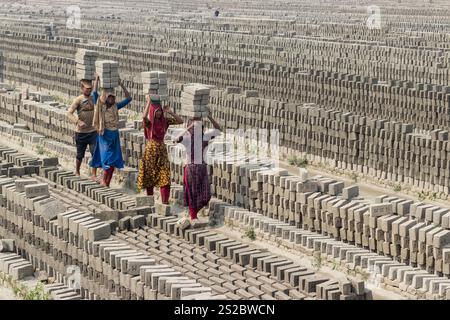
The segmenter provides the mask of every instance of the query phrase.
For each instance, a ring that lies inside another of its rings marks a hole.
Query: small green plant
[[[425,192],[418,192],[417,195],[419,200],[424,201],[422,200],[426,200],[427,196]]]
[[[256,235],[255,231],[253,227],[248,227],[245,231],[244,237],[246,237],[251,240],[254,241],[256,239]]]
[[[308,166],[308,160],[305,158],[300,158],[295,155],[292,155],[288,157],[288,163],[291,165],[298,167],[305,167],[307,164]]]
[[[299,158],[296,165],[299,167],[306,167],[308,164],[308,160],[305,158],[301,158],[300,160]]]
[[[290,165],[294,166],[296,162],[296,157],[291,155],[291,156],[288,157],[288,161],[289,165]]]
[[[353,171],[350,175],[350,178],[353,180],[351,181],[357,182],[358,180],[358,175],[354,172]]]
[[[332,264],[332,270],[337,270],[339,266],[339,263],[338,262],[334,260]]]
[[[44,147],[41,145],[37,145],[36,147],[36,151],[39,155],[43,155],[46,151]]]
[[[235,225],[233,220],[229,219],[226,221],[225,220],[225,225],[232,230],[234,229]]]
[[[320,252],[315,252],[317,253],[314,253],[312,266],[316,272],[320,270],[322,266],[323,262],[322,259]]]
[[[11,288],[15,296],[20,299],[27,300],[49,300],[50,296],[44,291],[44,286],[42,282],[37,283],[37,285],[33,288],[28,288],[12,278],[12,277],[4,273],[0,273],[0,285],[6,285]]]
[[[399,192],[402,191],[402,186],[398,184],[396,184],[393,189],[395,192]]]
[[[23,300],[49,300],[49,296],[48,294],[44,292],[44,286],[42,282],[39,282],[36,286],[35,288],[27,290],[28,289],[21,290],[22,293],[23,291]]]
[[[282,240],[280,238],[276,238],[275,241],[278,247],[282,247],[283,245]]]

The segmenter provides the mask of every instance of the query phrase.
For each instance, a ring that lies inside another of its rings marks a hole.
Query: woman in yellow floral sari
[[[138,188],[141,190],[146,189],[147,195],[153,195],[153,191],[154,187],[160,187],[162,204],[168,204],[170,193],[171,176],[170,173],[170,166],[167,149],[164,140],[165,135],[169,126],[183,123],[183,120],[171,110],[168,106],[162,107],[160,101],[160,97],[157,95],[147,96],[147,101],[143,116],[144,133],[147,140],[143,158],[140,162],[138,182]],[[165,113],[171,116],[166,118]]]

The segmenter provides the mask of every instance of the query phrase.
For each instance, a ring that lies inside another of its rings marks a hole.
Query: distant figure
[[[214,14],[216,18],[217,17],[218,17],[220,13],[219,10],[216,10]]]

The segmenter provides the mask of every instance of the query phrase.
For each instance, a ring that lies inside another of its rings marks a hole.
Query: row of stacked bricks
[[[243,231],[253,229],[257,238],[277,246],[312,256],[320,260],[320,264],[328,263],[336,270],[342,271],[352,276],[376,280],[381,287],[394,291],[412,299],[450,299],[450,281],[447,277],[443,277],[412,266],[385,255],[378,254],[367,249],[332,237],[328,235],[322,234],[296,227],[287,222],[283,222],[221,201],[214,198],[210,203],[210,217],[223,218],[225,223],[229,223]],[[333,292],[334,296],[327,298],[353,299],[348,289],[341,288],[341,292]],[[364,291],[364,286],[355,284],[353,291],[357,296]]]
[[[427,270],[450,275],[450,263],[448,246],[450,239],[449,209],[395,197],[381,196],[369,201],[358,197],[358,187],[344,187],[344,183],[333,179],[319,177],[306,178],[305,174],[298,176],[289,174],[284,170],[273,170],[254,164],[221,165],[217,163],[213,169],[213,189],[217,194],[218,198],[232,204],[237,205],[308,230],[320,232],[379,253],[391,256],[412,265],[417,265]]]
[[[313,105],[297,106],[254,97],[248,97],[234,93],[219,96],[217,90],[212,90],[212,115],[217,118],[226,118],[225,126],[232,129],[263,128],[279,130],[281,145],[292,150],[296,150],[311,156],[313,160],[332,160],[335,167],[351,170],[384,180],[407,184],[419,190],[428,190],[449,195],[448,158],[448,131],[436,129],[427,134],[414,133],[414,125],[373,119],[349,113],[318,108]],[[5,113],[6,120],[15,120],[26,125],[33,131],[69,144],[73,142],[73,128],[65,115],[65,106],[55,102],[42,103],[29,100],[19,100],[18,93],[3,93],[1,97],[0,110]],[[123,156],[129,160],[128,166],[138,167],[137,159],[143,155],[144,139],[139,131],[131,129],[121,132],[123,143]],[[225,108],[221,107],[220,100],[226,101]],[[121,127],[125,126],[126,119],[122,118]],[[237,108],[240,112],[226,111]]]
[[[291,49],[295,48],[312,54],[318,51],[328,53],[320,62],[326,67],[331,68],[336,62],[340,62],[340,69],[345,70],[351,68],[367,72],[361,65],[368,61],[373,60],[387,52],[401,56],[387,61],[379,61],[381,65],[376,68],[372,65],[368,70],[388,75],[405,76],[405,71],[395,64],[386,63],[392,61],[401,61],[409,64],[411,69],[407,71],[417,77],[425,73],[424,80],[437,77],[426,77],[432,73],[436,73],[445,66],[445,60],[440,59],[440,50],[421,50],[418,55],[414,50],[405,50],[408,48],[371,47],[369,41],[356,44],[339,43],[332,41],[320,41],[309,39],[289,39],[283,38],[277,39],[278,46],[252,44],[257,42],[257,36],[251,35],[234,35],[233,39],[236,43],[235,47],[228,47],[229,54],[242,55],[246,53],[256,54],[260,57],[270,61],[275,54],[279,54],[278,60],[293,59],[294,57],[288,50],[284,51],[283,47]],[[194,30],[180,30],[171,30],[170,40],[174,46],[185,44],[192,52],[201,53],[209,53],[216,48],[216,44],[227,34],[216,32],[204,32],[203,36],[219,38],[210,45],[198,50],[199,45]],[[147,39],[140,37],[141,42],[148,41],[147,46],[167,45],[167,40]],[[116,38],[120,43],[133,42],[129,37],[137,38],[140,34],[122,36],[118,34]],[[305,65],[318,65],[317,61],[310,59],[304,54],[300,61]],[[339,31],[343,32],[350,32],[342,26],[336,26],[336,31],[329,29],[323,35]],[[356,30],[351,25],[346,27],[367,37],[367,30]],[[233,20],[238,26],[246,25],[251,28],[251,21],[244,22]],[[425,65],[420,66],[415,60],[424,60],[425,57],[430,57]],[[92,30],[86,29],[86,34],[92,33],[94,36],[96,28],[92,26]],[[342,59],[343,53],[351,54],[351,59]],[[409,39],[404,42],[400,40],[403,45],[407,44]],[[165,21],[168,25],[171,21]],[[320,32],[318,27],[316,32]],[[58,39],[62,42],[62,37]]]
[[[347,300],[368,298],[371,291],[366,291],[362,281],[320,275],[311,269],[304,267],[289,259],[236,239],[230,238],[211,229],[200,230],[194,229],[180,230],[177,224],[178,217],[170,217],[153,214],[146,217],[149,228],[132,232],[125,230],[119,236],[138,246],[145,248],[172,263],[176,269],[192,277],[197,277],[201,284],[209,286],[215,291],[221,293],[234,300],[246,299],[279,300],[302,299]],[[239,212],[239,208],[233,207]],[[192,245],[197,243],[198,247]]]
[[[280,143],[291,150],[295,150],[324,159],[335,161],[334,166],[355,171],[385,180],[408,184],[420,190],[429,190],[447,195],[449,191],[448,160],[448,134],[446,130],[433,130],[429,135],[413,133],[413,125],[380,120],[376,120],[336,110],[321,109],[310,105],[297,106],[259,98],[240,95],[234,93],[222,95],[216,90],[212,90],[212,108],[214,117],[227,119],[226,126],[233,129],[254,127],[276,129],[280,131]],[[18,100],[17,93],[1,94],[1,109],[9,120],[16,119],[25,124],[33,131],[67,143],[73,143],[73,128],[65,116],[65,106],[55,102],[40,103],[29,100]],[[123,152],[126,159],[138,159],[142,154],[144,139],[137,134],[130,142],[124,141]],[[134,161],[128,165],[137,167],[138,163]],[[236,108],[243,112],[234,112],[228,111]],[[126,124],[123,118],[121,128]],[[219,102],[225,103],[225,109]],[[137,144],[130,147],[130,143]]]
[[[378,79],[353,73],[322,71],[306,68],[309,71],[290,70],[280,71],[276,65],[270,63],[247,66],[240,61],[222,60],[214,62],[210,62],[199,59],[200,63],[204,64],[203,70],[211,68],[210,72],[217,73],[217,77],[209,78],[211,82],[229,78],[230,71],[243,73],[238,78],[251,82],[252,77],[261,78],[260,85],[254,88],[268,94],[271,90],[280,86],[289,88],[289,92],[281,95],[290,101],[297,103],[304,102],[315,102],[327,107],[340,108],[344,111],[351,111],[369,116],[384,118],[395,121],[401,121],[405,120],[423,129],[434,129],[438,127],[448,128],[448,117],[438,114],[448,114],[448,86],[433,85],[422,82],[398,81],[391,80],[387,82],[378,81]],[[44,75],[39,73],[44,68],[39,68],[32,81],[42,81],[50,84],[44,86],[53,89],[58,82],[66,83],[71,74],[75,73],[76,65],[65,59],[51,58],[61,65],[60,70],[74,70],[65,74],[61,72],[56,75],[49,72]],[[169,60],[165,63],[166,57],[162,54],[147,55],[155,59],[155,63],[160,64],[170,74],[178,74],[182,68],[186,68],[186,63],[181,62],[187,58],[178,57],[181,61],[175,63]],[[127,58],[121,58],[120,62],[122,66],[140,65],[136,61],[141,58],[137,52],[128,52]],[[5,74],[8,78],[25,80],[25,75],[7,70]],[[106,48],[92,46],[97,50],[107,56],[116,58],[117,54],[105,52]],[[188,71],[182,80],[187,81],[193,80],[198,81],[203,79],[189,77]],[[51,51],[50,55],[57,55],[56,48],[45,47],[45,52]],[[77,84],[74,80],[70,88],[76,95]],[[67,86],[59,88],[61,92],[67,92]],[[228,76],[220,77],[223,68]],[[135,83],[129,87],[139,87],[141,83]],[[233,83],[220,83],[221,86],[233,85]],[[8,60],[8,64],[13,65],[18,62]],[[292,78],[286,77],[288,73],[295,74]],[[108,51],[115,51],[108,47]],[[147,53],[139,53],[145,56]],[[24,57],[16,57],[20,60]]]
[[[15,175],[10,178],[4,176],[0,177],[1,196],[0,219],[0,235],[14,240],[17,245],[17,252],[33,264],[32,270],[44,272],[49,276],[68,282],[71,270],[79,268],[81,277],[77,293],[84,299],[130,299],[134,300],[145,299],[151,300],[162,299],[195,299],[200,291],[193,289],[191,285],[171,280],[183,275],[167,265],[159,264],[145,252],[132,248],[123,241],[112,236],[118,222],[105,222],[89,213],[65,206],[50,194],[49,184],[39,182],[35,176],[20,177]],[[15,262],[10,269],[15,277],[20,278],[30,274],[30,264],[13,256],[6,257],[7,261]],[[74,299],[79,297],[69,288],[66,296],[60,295],[59,299]],[[203,299],[210,297],[202,294]]]
[[[351,170],[384,180],[408,184],[418,188],[445,194],[449,194],[448,160],[448,131],[437,129],[425,134],[414,133],[414,125],[398,122],[394,122],[383,119],[378,120],[348,112],[343,112],[338,110],[317,108],[313,103],[300,106],[254,97],[247,98],[243,95],[230,95],[222,94],[214,95],[219,91],[213,91],[211,111],[215,118],[226,119],[226,127],[233,129],[245,129],[258,128],[278,130],[281,145],[291,150],[295,150],[310,156],[312,160],[330,160],[334,167]]]
[[[309,178],[306,170],[302,169],[300,175],[293,175],[282,169],[271,169],[269,165],[250,163],[243,161],[224,164],[221,158],[213,162],[211,187],[214,195],[225,204],[224,209],[216,209],[214,200],[210,207],[210,218],[216,223],[222,222],[226,219],[229,205],[236,213],[248,211],[249,216],[261,217],[265,221],[270,219],[273,225],[283,227],[294,232],[305,230],[309,233],[304,236],[316,239],[318,234],[324,235],[318,238],[342,242],[341,246],[347,248],[342,254],[349,250],[357,251],[373,258],[369,263],[371,268],[377,267],[379,273],[388,278],[388,271],[390,267],[398,266],[412,273],[404,280],[401,276],[394,285],[398,288],[403,282],[403,291],[410,293],[419,288],[423,290],[423,294],[430,293],[433,297],[445,295],[444,285],[450,285],[450,251],[448,247],[450,240],[450,213],[449,209],[395,197],[382,196],[371,199],[365,199],[359,196],[359,188],[355,186],[345,187],[343,182],[319,176]],[[173,177],[177,182],[182,180],[182,164],[171,163]],[[169,146],[169,154],[183,153],[179,147]],[[436,284],[432,291],[427,281],[424,285],[421,278],[426,278]],[[230,216],[231,221],[239,221],[238,217]],[[419,277],[412,284],[415,274]],[[382,263],[390,265],[382,269]],[[307,247],[315,248],[311,242]],[[261,222],[257,228],[263,229]],[[376,265],[374,255],[379,261]],[[353,254],[348,260],[352,262]],[[395,278],[392,274],[391,280]]]
[[[421,83],[416,84],[406,81],[396,81],[382,82],[372,78],[363,78],[357,75],[316,71],[297,73],[295,79],[296,85],[303,94],[295,101],[312,102],[328,108],[338,107],[341,111],[353,112],[357,114],[373,117],[385,118],[389,120],[410,122],[421,129],[430,130],[438,127],[449,128],[449,121],[448,112],[450,105],[450,90],[449,86],[432,85]]]

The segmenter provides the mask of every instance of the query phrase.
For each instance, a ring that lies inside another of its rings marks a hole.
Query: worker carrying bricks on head
[[[204,126],[201,117],[194,117],[189,120],[187,128],[183,133],[174,138],[174,143],[180,143],[186,148],[186,164],[184,168],[183,188],[184,192],[184,204],[189,208],[190,224],[193,228],[198,221],[197,216],[198,212],[209,203],[211,196],[210,185],[208,175],[207,165],[204,158],[205,152],[210,140],[221,134],[221,126],[209,114],[208,118],[211,122],[214,128],[204,132]],[[180,225],[187,227],[187,225],[179,221]]]
[[[119,78],[119,83],[124,93],[125,99],[116,104],[116,98],[113,89],[104,89],[95,106],[93,123],[98,133],[97,138],[97,142],[93,157],[90,164],[92,168],[102,168],[104,171],[102,185],[109,187],[115,168],[123,168],[124,164],[122,156],[118,126],[119,126],[119,115],[118,111],[129,104],[132,100],[132,97]]]
[[[162,204],[168,204],[170,193],[170,185],[171,181],[170,166],[167,149],[164,140],[165,135],[169,126],[172,125],[183,124],[183,120],[177,115],[167,106],[162,107],[159,95],[154,94],[147,95],[146,106],[143,113],[143,120],[144,134],[147,141],[143,157],[139,165],[138,188],[140,190],[146,189],[147,195],[153,195],[153,191],[154,187],[160,187],[161,197]]]
[[[91,80],[80,80],[82,94],[76,98],[74,100],[72,104],[68,109],[67,116],[72,123],[76,124],[76,126],[74,138],[77,150],[76,159],[76,175],[80,176],[80,171],[82,160],[84,159],[86,150],[89,145],[90,154],[93,155],[97,139],[97,130],[93,127],[94,107],[97,102],[98,96],[97,90],[99,82],[99,78],[97,74],[94,83],[94,88]],[[91,176],[94,181],[96,178],[96,169],[93,168]]]

